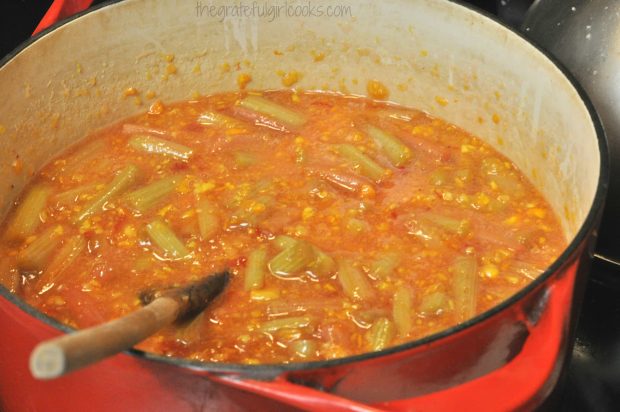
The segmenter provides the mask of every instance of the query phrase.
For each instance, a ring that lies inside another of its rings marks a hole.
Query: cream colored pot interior
[[[596,190],[600,164],[596,134],[585,105],[558,69],[530,45],[504,28],[466,8],[443,0],[419,0],[266,2],[279,9],[279,15],[238,17],[231,7],[225,17],[221,7],[241,4],[230,1],[159,0],[153,1],[126,0],[71,21],[29,45],[0,69],[0,196],[3,215],[30,175],[64,147],[90,131],[147,108],[156,98],[168,102],[237,88],[239,75],[251,75],[250,89],[283,88],[282,73],[297,71],[301,77],[294,87],[366,94],[368,80],[379,80],[388,87],[390,100],[430,112],[476,134],[510,157],[531,179],[546,196],[560,216],[569,239],[579,230],[592,204]],[[295,5],[326,9],[336,6],[344,17],[289,17]]]

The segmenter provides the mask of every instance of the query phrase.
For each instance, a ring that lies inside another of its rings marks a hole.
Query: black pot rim
[[[505,24],[492,15],[469,4],[465,4],[458,0],[447,0],[451,3],[477,12],[518,37],[542,54],[558,68],[578,94],[588,112],[597,136],[600,159],[600,172],[595,196],[592,205],[584,222],[570,243],[555,261],[536,279],[505,301],[467,321],[423,338],[408,342],[379,351],[330,360],[281,364],[266,364],[252,365],[194,361],[188,359],[169,357],[132,349],[122,352],[128,355],[153,361],[205,372],[226,373],[252,377],[274,377],[284,372],[303,371],[329,368],[373,359],[421,347],[458,333],[499,314],[516,304],[539,287],[555,274],[559,273],[579,255],[580,248],[596,230],[604,205],[609,183],[609,159],[608,146],[602,123],[593,105],[584,90],[570,72],[555,58],[515,29]],[[0,68],[29,46],[45,35],[85,15],[124,1],[122,0],[109,0],[52,25],[21,44],[17,48],[0,60]],[[44,314],[9,292],[4,286],[0,284],[0,295],[33,317],[65,333],[73,332],[73,329]]]

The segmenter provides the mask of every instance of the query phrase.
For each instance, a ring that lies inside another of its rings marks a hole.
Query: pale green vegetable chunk
[[[313,300],[310,295],[307,300],[297,300],[293,301],[277,299],[270,303],[267,308],[267,313],[271,316],[278,317],[287,315],[292,313],[323,312],[327,310],[335,311],[343,308],[343,301],[341,297],[336,297],[318,300]]]
[[[444,292],[438,291],[424,296],[420,305],[419,311],[426,315],[437,315],[446,310],[449,309],[449,301],[447,296]]]
[[[13,240],[21,240],[33,234],[41,222],[41,214],[46,206],[51,193],[51,189],[44,185],[34,185],[27,193],[18,206],[10,222],[6,231],[6,238]]]
[[[120,170],[111,182],[104,188],[102,192],[95,197],[78,216],[75,223],[78,223],[84,220],[90,216],[101,211],[107,202],[125,191],[134,184],[137,179],[139,170],[135,165],[127,165],[124,169]]]
[[[83,236],[77,235],[66,240],[62,246],[54,256],[37,281],[37,283],[40,288],[44,288],[55,283],[59,278],[86,248],[87,243]]]
[[[199,197],[196,204],[196,209],[199,231],[201,239],[206,240],[212,239],[214,237],[223,229],[222,224],[216,205],[208,199],[201,198]]]
[[[372,324],[371,328],[367,331],[367,338],[370,345],[371,350],[378,351],[383,349],[389,346],[393,339],[395,335],[395,331],[393,323],[389,319],[385,318],[380,318]]]
[[[269,321],[265,322],[259,326],[260,332],[273,333],[283,329],[303,328],[311,325],[312,321],[311,317],[305,316],[301,316],[299,317],[291,317],[276,319]]]
[[[342,287],[345,294],[352,300],[368,300],[375,297],[375,292],[373,287],[364,273],[363,273],[357,268],[353,266],[352,262],[345,260],[341,260],[338,265],[338,272],[337,277]]]
[[[280,290],[272,288],[270,289],[256,289],[250,290],[250,299],[253,301],[271,301],[280,298]]]
[[[369,274],[373,278],[378,279],[385,280],[391,277],[398,266],[400,264],[401,258],[400,254],[396,253],[387,253],[377,259],[371,264]]]
[[[370,226],[366,221],[354,218],[349,218],[346,223],[346,227],[347,231],[353,234],[359,234],[366,231],[370,229]]]
[[[172,176],[161,179],[134,191],[128,194],[126,198],[132,208],[140,212],[145,212],[154,207],[169,195],[174,192],[178,182],[181,178],[177,176]]]
[[[408,147],[397,138],[391,134],[371,125],[366,128],[367,133],[374,141],[393,166],[398,167],[404,166],[411,158],[412,154],[410,148]]]
[[[24,249],[19,252],[17,259],[18,266],[24,270],[34,270],[38,271],[44,269],[49,262],[53,254],[58,248],[61,243],[61,236],[64,230],[62,226],[55,226],[47,229],[43,232],[31,243]]]
[[[328,254],[324,252],[314,245],[310,245],[314,255],[314,260],[308,264],[307,269],[318,278],[325,278],[335,273],[337,268],[336,261]],[[300,240],[284,235],[278,235],[273,241],[277,248],[281,250],[287,249],[292,247]]]
[[[259,161],[254,154],[247,152],[238,151],[234,153],[234,161],[236,166],[240,168],[246,168],[254,165]]]
[[[465,235],[469,233],[471,229],[471,225],[469,221],[465,219],[461,220],[452,218],[431,212],[419,214],[422,218],[430,222],[440,228],[448,232],[455,234],[461,235]]]
[[[182,160],[189,160],[193,153],[193,149],[178,143],[147,135],[134,135],[129,140],[128,145],[134,149],[148,153],[168,156]]]
[[[197,209],[196,209],[200,234],[200,235],[203,240],[207,240],[213,238],[221,228],[220,220],[213,203],[206,199],[199,199],[197,203]]]
[[[519,260],[515,260],[506,270],[507,273],[514,273],[525,277],[531,280],[535,279],[544,272],[545,268],[536,265],[531,263],[524,262]]]
[[[249,291],[255,289],[259,289],[263,287],[265,274],[267,254],[265,248],[260,248],[251,252],[248,257],[244,281],[244,290]]]
[[[132,265],[135,270],[139,272],[152,271],[154,270],[156,265],[157,259],[150,254],[144,254],[137,257]]]
[[[449,175],[446,169],[439,168],[432,172],[429,177],[429,183],[436,186],[440,186],[444,185],[449,182]]]
[[[298,240],[295,244],[283,250],[269,261],[268,265],[270,270],[274,275],[281,276],[286,276],[306,269],[309,265],[315,261],[316,255],[312,246],[307,242],[300,240]]]
[[[462,169],[455,172],[455,178],[459,180],[460,182],[465,183],[471,181],[472,177],[472,174],[470,169]]]
[[[521,198],[524,194],[524,187],[516,175],[507,173],[505,174],[501,174],[491,177],[490,180],[496,184],[501,192],[513,198]]]
[[[455,304],[455,309],[458,319],[462,322],[471,318],[476,314],[476,304],[478,276],[478,265],[475,257],[471,256],[464,256],[456,259],[452,266],[453,280],[453,289]]]
[[[318,248],[314,247],[314,251],[316,255],[316,259],[310,266],[310,271],[315,275],[320,278],[326,278],[330,276],[336,272],[337,268],[337,264],[335,260],[329,255]]]
[[[295,127],[302,127],[307,121],[306,116],[279,104],[271,101],[263,97],[254,95],[250,95],[238,102],[240,106],[267,116],[277,120],[288,126]]]
[[[183,243],[176,235],[170,227],[160,219],[156,219],[147,225],[146,228],[148,234],[152,241],[165,252],[167,256],[176,259],[184,258],[189,255],[189,252]]]
[[[387,170],[385,169],[352,144],[340,144],[336,145],[336,149],[343,158],[352,164],[354,168],[358,170],[363,175],[376,182],[380,181],[386,177]]]
[[[404,337],[408,335],[411,332],[413,324],[413,317],[412,294],[411,290],[405,286],[399,286],[395,292],[393,298],[392,316],[399,336]]]
[[[83,195],[95,192],[99,184],[95,183],[91,184],[85,185],[59,193],[53,196],[52,201],[61,206],[68,206],[74,204]]]
[[[308,339],[300,339],[295,341],[290,344],[290,349],[293,355],[302,358],[307,358],[316,355],[317,351],[318,345],[316,340]]]
[[[215,111],[209,111],[203,113],[198,117],[197,122],[203,125],[213,125],[226,128],[226,129],[239,128],[243,128],[244,124],[236,119]]]
[[[291,247],[295,244],[297,243],[297,239],[295,239],[289,236],[283,235],[279,235],[275,237],[273,241],[277,248],[281,250],[283,250]]]

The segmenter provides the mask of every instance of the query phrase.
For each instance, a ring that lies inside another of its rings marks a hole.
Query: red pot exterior
[[[121,354],[99,364],[54,381],[38,381],[31,377],[27,366],[30,353],[37,342],[58,334],[58,330],[27,313],[4,296],[0,298],[0,326],[5,344],[0,344],[0,406],[4,412],[57,410],[70,411],[118,411],[271,410],[289,407],[310,410],[404,410],[428,411],[464,409],[489,410],[528,410],[539,404],[549,393],[557,381],[569,343],[571,312],[577,278],[586,274],[578,269],[581,260],[576,255],[566,266],[514,304],[471,326],[436,340],[408,349],[333,366],[281,372],[268,381],[254,380],[255,370],[247,367],[247,373],[225,374],[161,363],[130,354]]]

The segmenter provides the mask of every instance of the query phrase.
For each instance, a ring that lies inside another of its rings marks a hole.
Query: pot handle
[[[529,325],[530,334],[520,353],[504,366],[481,377],[448,389],[413,398],[385,402],[371,406],[308,387],[292,383],[282,376],[273,381],[260,381],[225,375],[208,377],[222,384],[244,391],[249,392],[304,410],[318,410],[342,412],[403,411],[428,412],[462,410],[468,406],[479,412],[488,411],[533,409],[548,396],[556,382],[560,371],[558,366],[563,360],[565,354],[562,350],[567,331],[567,311],[570,311],[578,264],[577,260],[561,274],[546,290],[547,301],[543,308],[543,312],[535,325]]]
[[[283,377],[280,377],[273,381],[262,381],[226,376],[209,376],[209,380],[211,380],[233,388],[247,392],[253,393],[262,397],[272,399],[284,404],[306,411],[352,412],[379,412],[384,410],[325,392],[301,385],[294,384]]]
[[[564,361],[566,346],[562,344],[567,339],[569,314],[571,309],[575,284],[579,263],[579,258],[557,276],[546,288],[548,300],[536,325],[528,325],[530,334],[521,351],[506,365],[490,373],[468,382],[445,390],[410,399],[382,403],[380,407],[393,411],[414,411],[418,412],[463,410],[467,404],[478,412],[504,410],[530,410],[536,408],[552,392],[560,373],[560,364]]]
[[[88,8],[91,4],[93,0],[54,0],[54,1],[32,34],[35,35],[58,21],[80,12]]]

